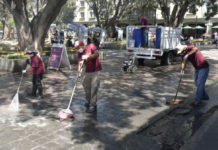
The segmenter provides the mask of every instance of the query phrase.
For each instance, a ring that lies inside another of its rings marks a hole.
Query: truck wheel
[[[164,65],[171,65],[173,63],[174,57],[173,52],[169,51],[171,52],[164,52],[164,53],[162,57],[161,64]]]

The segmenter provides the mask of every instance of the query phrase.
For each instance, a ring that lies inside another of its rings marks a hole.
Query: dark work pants
[[[38,93],[41,97],[43,94],[42,90],[43,92],[41,80],[43,79],[43,74],[33,74],[32,82],[33,84],[32,95],[35,96],[36,96],[37,91],[38,89]]]

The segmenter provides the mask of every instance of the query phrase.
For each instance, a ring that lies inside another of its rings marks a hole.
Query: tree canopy
[[[67,2],[62,8],[60,12],[55,21],[57,24],[65,24],[73,22],[75,15],[75,8],[76,10],[75,2],[71,0],[68,0]]]
[[[24,49],[27,45],[32,44],[38,49],[42,49],[44,42],[45,37],[49,28],[52,23],[56,20],[57,23],[68,23],[73,21],[75,8],[75,0],[0,0],[0,7],[2,8],[0,11],[1,17],[1,21],[4,27],[4,20],[9,19],[9,15],[8,11],[12,14],[16,27],[19,44],[21,49]],[[137,14],[144,15],[139,13],[146,9],[149,11],[156,9],[158,7],[161,11],[166,26],[178,27],[182,25],[186,12],[189,11],[195,14],[197,12],[198,6],[201,6],[206,3],[208,9],[205,15],[207,20],[217,14],[218,8],[216,0],[156,0],[152,1],[148,0],[85,0],[93,11],[94,14],[97,21],[97,25],[100,26],[105,27],[110,33],[114,33],[115,27],[121,20],[128,18],[133,12],[137,12]]]
[[[135,4],[135,0],[86,0],[89,6],[93,11],[97,21],[97,25],[102,26],[107,28],[105,29],[110,29],[114,30],[115,28],[116,23],[119,22],[120,19],[123,18],[130,13],[131,13],[134,8],[133,7]],[[112,33],[111,31],[110,33]]]
[[[216,15],[218,11],[218,4],[217,0],[209,0],[206,5],[207,5],[207,9],[208,7],[206,14],[205,15],[207,20]]]
[[[177,27],[182,25],[186,12],[189,11],[194,14],[198,11],[198,7],[203,5],[204,4],[211,6],[211,10],[208,14],[208,12],[205,14],[208,20],[211,16],[212,17],[217,14],[217,6],[215,2],[213,2],[217,0],[203,1],[205,0],[156,0],[161,10],[162,15],[165,21],[165,25],[168,26]],[[169,9],[173,8],[172,9],[172,10]],[[172,4],[174,5],[169,5]]]

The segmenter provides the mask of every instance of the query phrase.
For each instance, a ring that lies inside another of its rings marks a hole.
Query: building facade
[[[93,11],[86,2],[85,0],[75,0],[76,7],[75,14],[76,14],[74,20],[74,22],[80,24],[84,24],[91,25],[96,24],[96,21],[95,16]]]

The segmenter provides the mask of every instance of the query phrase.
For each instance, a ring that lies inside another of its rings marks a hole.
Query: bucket
[[[130,48],[134,48],[135,46],[135,40],[129,40],[129,46]]]

